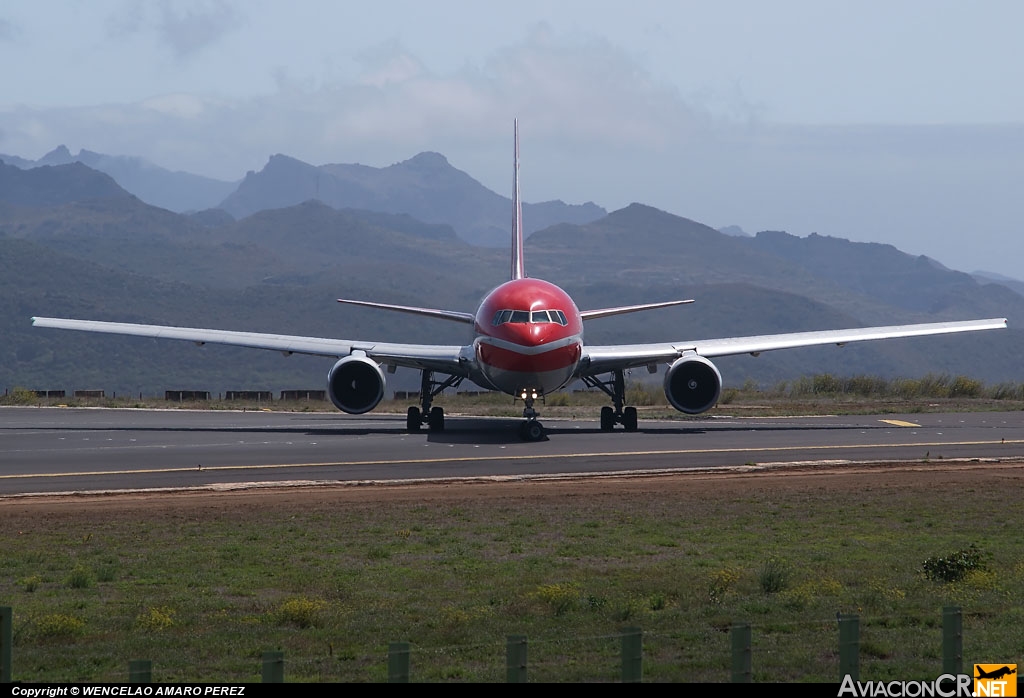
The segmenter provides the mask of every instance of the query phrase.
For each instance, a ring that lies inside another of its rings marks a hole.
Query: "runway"
[[[1024,416],[1021,412],[747,418],[724,415],[668,421],[641,421],[637,433],[601,432],[596,421],[544,420],[549,439],[532,444],[518,438],[518,420],[449,416],[445,433],[406,433],[404,416],[392,415],[353,417],[345,414],[0,407],[0,496],[40,493],[207,487],[247,483],[346,482],[626,472],[760,466],[809,462],[949,461],[957,459],[1024,460]]]

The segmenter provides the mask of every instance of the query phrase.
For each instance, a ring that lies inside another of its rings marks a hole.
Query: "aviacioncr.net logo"
[[[905,698],[968,698],[972,697],[972,677],[968,675],[944,674],[932,681],[870,681],[866,682],[854,681],[850,675],[845,675],[838,693],[838,697],[851,696],[858,698],[870,697]]]

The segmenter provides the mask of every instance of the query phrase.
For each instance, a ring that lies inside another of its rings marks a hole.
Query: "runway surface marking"
[[[406,465],[469,462],[512,461],[595,458],[611,458],[676,455],[700,455],[730,453],[760,453],[813,450],[817,451],[858,450],[873,448],[933,448],[957,446],[1004,445],[1024,444],[1024,440],[983,440],[983,441],[931,442],[840,445],[811,445],[749,448],[697,449],[550,454],[450,457],[328,462],[176,467],[145,469],[71,472],[59,473],[37,473],[0,475],[0,480],[53,478],[95,476],[156,474],[186,472],[207,472],[334,467]]]
[[[921,427],[921,425],[907,421],[892,419],[882,419],[878,421],[885,423],[896,426],[905,427]]]

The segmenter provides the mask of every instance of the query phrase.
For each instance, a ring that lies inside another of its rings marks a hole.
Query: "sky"
[[[737,1],[583,0],[495,2],[385,0],[375,3],[299,0],[7,0],[0,7],[0,153],[35,159],[57,146],[143,157],[161,166],[233,181],[263,167],[271,154],[283,153],[313,164],[352,162],[384,167],[428,150],[442,153],[454,165],[503,195],[511,188],[512,119],[520,119],[522,192],[526,201],[594,202],[612,211],[637,201],[716,227],[738,225],[750,233],[768,229],[886,243],[964,271],[989,270],[1019,278],[1024,251],[1024,41],[1024,2],[927,0],[836,2],[817,0]]]

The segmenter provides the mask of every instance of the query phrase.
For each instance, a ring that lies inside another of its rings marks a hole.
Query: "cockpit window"
[[[556,323],[567,327],[567,320],[565,314],[559,310],[536,310],[532,311],[508,310],[497,310],[492,321],[492,325],[497,326],[507,323],[519,323],[523,324],[528,323],[538,324],[545,323]]]

